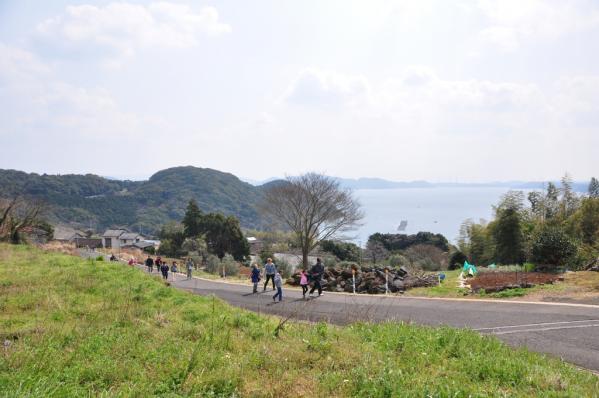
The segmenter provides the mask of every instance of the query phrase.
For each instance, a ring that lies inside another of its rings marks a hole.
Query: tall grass
[[[0,245],[0,341],[7,342],[0,358],[0,395],[4,397],[131,396],[187,396],[210,397],[250,396],[282,397],[287,396],[348,396],[371,397],[565,396],[578,397],[597,396],[599,383],[596,377],[559,361],[522,350],[512,350],[491,337],[482,337],[470,331],[447,328],[432,328],[393,323],[375,325],[363,323],[341,328],[322,323],[316,324],[290,323],[275,337],[277,320],[234,308],[212,297],[195,296],[169,287],[159,280],[126,266],[43,252],[29,247]]]

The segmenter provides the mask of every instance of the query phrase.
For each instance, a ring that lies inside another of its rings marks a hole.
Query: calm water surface
[[[398,233],[397,228],[402,220],[407,220],[408,224],[406,229],[403,233],[413,234],[419,231],[427,231],[443,234],[450,242],[455,242],[459,232],[460,224],[468,218],[478,221],[482,218],[490,221],[493,215],[492,205],[497,204],[501,196],[510,190],[504,187],[480,187],[466,188],[440,187],[436,188],[384,189],[354,190],[355,196],[360,200],[365,216],[363,221],[364,225],[353,233],[355,237],[354,242],[364,245],[369,235],[375,232],[388,233]]]

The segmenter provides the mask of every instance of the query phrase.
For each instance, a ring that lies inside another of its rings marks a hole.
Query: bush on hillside
[[[210,254],[206,257],[205,270],[206,272],[214,274],[217,274],[220,265],[220,261],[217,256]]]
[[[402,255],[398,254],[392,254],[387,260],[388,263],[390,267],[395,267],[395,268],[403,266],[407,266],[411,264],[410,263],[409,259]]]
[[[460,269],[467,260],[467,256],[462,252],[458,250],[451,255],[449,259],[448,266],[448,270]]]
[[[532,253],[534,262],[546,268],[550,268],[554,269],[558,267],[568,265],[569,262],[572,261],[577,252],[577,246],[570,237],[559,226],[545,226],[540,232],[533,242]]]

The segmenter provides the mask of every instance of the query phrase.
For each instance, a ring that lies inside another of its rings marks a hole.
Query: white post
[[[226,271],[225,264],[223,264],[223,278],[226,279]]]
[[[352,280],[353,294],[357,293],[356,292],[355,277],[355,269],[352,269]]]
[[[390,293],[389,292],[388,281],[388,271],[389,270],[385,269],[385,282],[386,294]]]

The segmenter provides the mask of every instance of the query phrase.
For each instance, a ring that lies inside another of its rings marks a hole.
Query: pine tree
[[[188,204],[184,217],[182,221],[184,227],[185,237],[196,237],[201,234],[202,230],[201,229],[203,214],[199,208],[196,201],[193,199],[191,199]]]

